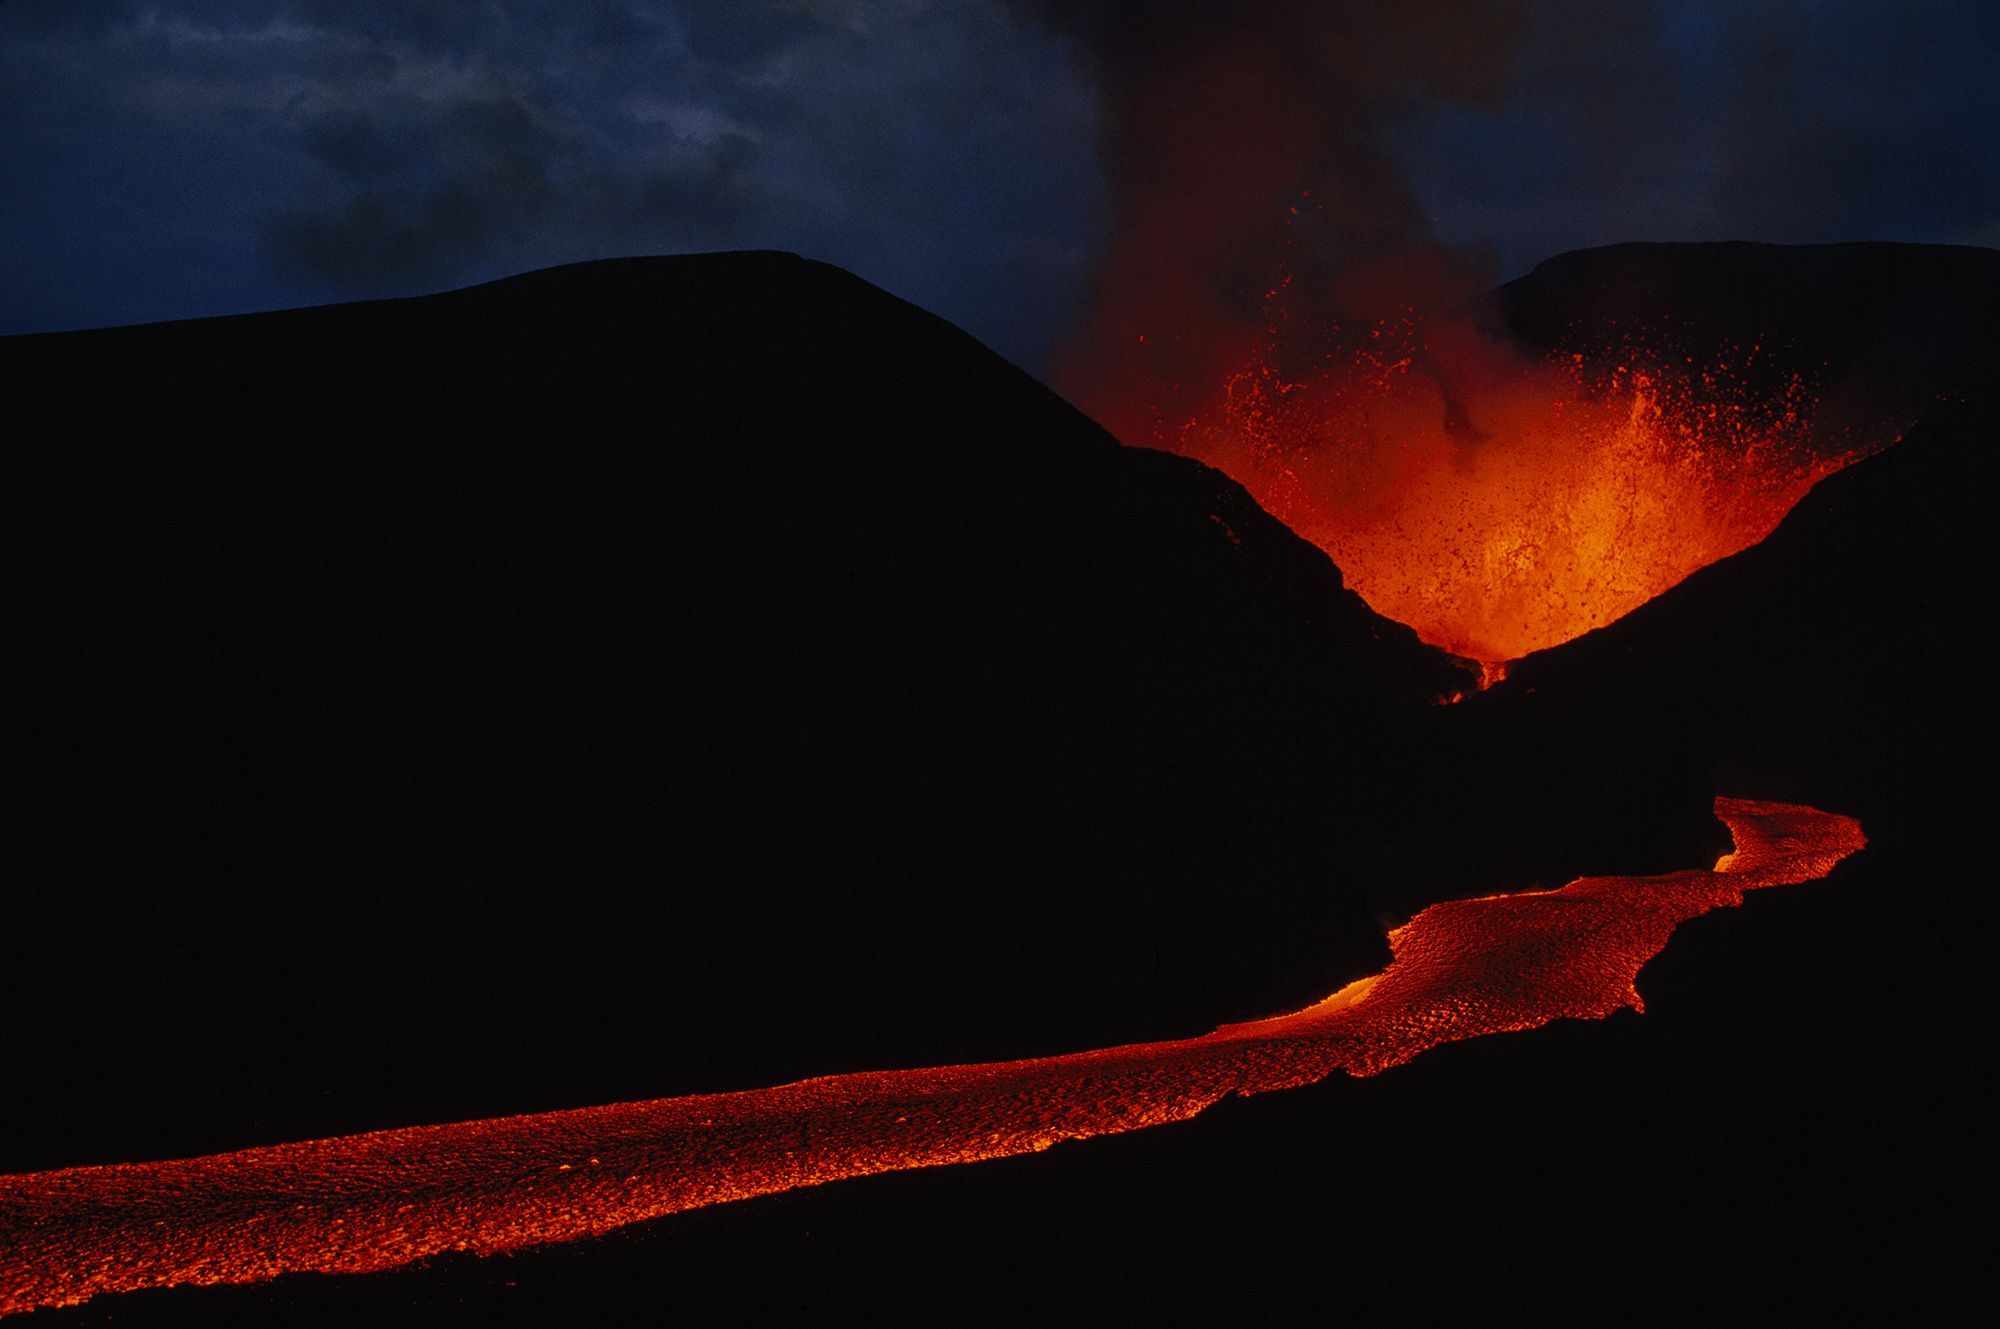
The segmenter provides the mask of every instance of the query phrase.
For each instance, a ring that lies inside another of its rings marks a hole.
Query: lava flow
[[[834,1076],[773,1088],[371,1133],[179,1161],[91,1167],[0,1177],[0,1314],[148,1287],[259,1281],[287,1273],[380,1271],[445,1251],[497,1252],[581,1237],[678,1211],[888,1170],[978,1161],[1190,1117],[1219,1099],[1311,1083],[1339,1070],[1370,1076],[1447,1042],[1641,1006],[1634,978],[1682,921],[1739,901],[1747,890],[1820,878],[1866,842],[1855,820],[1802,807],[1721,799],[1714,806],[1737,843],[1713,868],[1651,877],[1585,877],[1559,889],[1434,904],[1391,934],[1392,964],[1308,1009],[1182,1041],[1141,1044],[1017,1062]]]
[[[1245,486],[1262,506],[1329,554],[1355,590],[1378,612],[1411,626],[1429,643],[1492,667],[1558,644],[1617,619],[1699,569],[1762,540],[1815,482],[1894,440],[1894,425],[1871,421],[1865,430],[1828,424],[1813,382],[1755,343],[1698,362],[1657,333],[1532,360],[1462,321],[1406,313],[1287,369],[1301,334],[1284,325],[1280,287],[1271,341],[1223,382],[1215,400],[1152,441],[1216,466]]]

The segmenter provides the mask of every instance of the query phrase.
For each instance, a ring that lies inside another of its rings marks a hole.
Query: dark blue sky
[[[1093,18],[1047,25],[1062,6],[1015,0],[508,0],[447,4],[411,0],[163,1],[0,0],[0,332],[92,326],[433,290],[575,258],[740,247],[786,247],[841,264],[957,322],[1037,370],[1081,304],[1116,214],[1099,160],[1105,41],[1143,40],[1147,17],[1170,6],[1081,5]],[[1413,93],[1371,123],[1439,240],[1490,246],[1502,277],[1567,248],[1631,239],[1908,240],[2000,244],[2000,7],[1982,1],[1609,0],[1580,11],[1554,0],[1469,3],[1515,36],[1489,52],[1495,87],[1462,103]],[[1346,41],[1402,41],[1389,0],[1354,0]],[[1189,2],[1190,23],[1226,23],[1230,6]]]

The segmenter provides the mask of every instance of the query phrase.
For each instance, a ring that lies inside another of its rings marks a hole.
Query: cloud
[[[1735,7],[1726,20],[1735,95],[1728,105],[1715,192],[1720,213],[1762,239],[1817,240],[1901,237],[1954,240],[1990,233],[2000,213],[2000,86],[1991,71],[1993,52],[2000,49],[2000,8],[1922,0],[1890,6],[1851,4],[1820,7],[1760,0]]]
[[[1872,6],[1851,0],[1152,0],[95,0],[0,0],[0,173],[11,189],[0,223],[0,325],[16,331],[434,289],[579,257],[698,248],[785,247],[840,263],[962,323],[1022,362],[1037,367],[1089,288],[1128,279],[1132,307],[1240,318],[1291,229],[1267,223],[1312,188],[1316,245],[1364,252],[1427,236],[1490,262],[1472,271],[1503,276],[1560,249],[1633,238],[1992,240],[2000,231],[2000,121],[1987,54],[2000,43],[2000,8],[1950,0]]]
[[[1943,0],[1888,6],[1818,0],[1656,0],[1646,4],[1608,5],[1567,25],[1545,26],[1524,50],[1515,92],[1495,108],[1433,109],[1401,127],[1397,141],[1425,207],[1447,239],[1493,240],[1511,275],[1560,250],[1627,240],[1744,239],[1800,243],[1869,239],[1991,244],[2000,227],[2000,91],[1986,67],[2000,39],[2000,8]]]
[[[204,269],[240,290],[255,271],[262,305],[418,292],[577,258],[737,247],[792,247],[849,267],[972,328],[1021,361],[1038,363],[1081,280],[1097,217],[1091,96],[1060,39],[989,0],[629,0],[492,0],[476,5],[381,0],[55,5],[30,0],[31,23],[0,7],[0,67],[35,114],[0,128],[0,155],[37,132],[63,142],[38,155],[26,183],[36,197],[39,261],[0,257],[0,288],[43,289],[16,308],[62,301],[51,275],[67,266],[71,293],[98,289],[87,247],[127,257],[177,251],[149,281],[162,290]],[[60,226],[55,199],[73,199],[80,225]]]
[[[644,149],[612,139],[575,113],[516,85],[508,74],[495,69],[478,81],[414,106],[388,99],[370,113],[338,108],[301,117],[300,143],[333,178],[332,204],[278,212],[263,224],[263,242],[278,263],[351,293],[386,293],[453,280],[468,265],[494,255],[548,252],[552,255],[722,247],[783,211],[784,198],[754,178],[760,137],[713,108],[682,106],[669,115],[630,117],[664,132]]]

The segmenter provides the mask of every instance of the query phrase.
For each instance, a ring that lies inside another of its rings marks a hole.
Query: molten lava
[[[445,1251],[495,1252],[581,1237],[678,1211],[877,1172],[988,1159],[1190,1117],[1221,1098],[1307,1084],[1339,1070],[1371,1076],[1447,1042],[1641,1006],[1634,978],[1683,920],[1741,901],[1744,891],[1820,878],[1866,842],[1855,820],[1795,806],[1717,799],[1737,846],[1709,871],[1580,879],[1560,889],[1435,904],[1392,933],[1393,963],[1308,1009],[1182,1041],[1141,1044],[1017,1062],[836,1076],[772,1088],[389,1131],[170,1162],[91,1167],[0,1177],[0,1315],[148,1287],[259,1281],[294,1271],[359,1272],[387,1269]]]
[[[1284,289],[1273,291],[1272,336],[1248,364],[1226,377],[1214,399],[1183,422],[1162,422],[1152,441],[1215,466],[1243,484],[1262,506],[1327,552],[1367,603],[1446,651],[1494,666],[1609,624],[1700,568],[1761,541],[1816,481],[1894,440],[1892,424],[1834,428],[1820,417],[1818,392],[1803,372],[1782,369],[1762,344],[1698,362],[1657,334],[1531,360],[1461,320],[1407,316],[1379,323],[1358,339],[1333,336],[1302,357],[1298,328],[1284,324]]]

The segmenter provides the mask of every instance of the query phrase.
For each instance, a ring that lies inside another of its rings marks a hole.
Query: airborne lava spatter
[[[1747,890],[1820,878],[1866,842],[1855,820],[1795,806],[1717,799],[1715,809],[1737,844],[1710,871],[1581,879],[1557,890],[1455,901],[1429,907],[1393,934],[1391,966],[1298,1013],[1222,1028],[1205,1037],[1014,1062],[836,1076],[772,1088],[380,1132],[179,1161],[82,1168],[0,1177],[0,1315],[149,1287],[259,1281],[287,1273],[380,1271],[445,1251],[497,1252],[580,1237],[683,1210],[882,1171],[983,1160],[1190,1117],[1221,1098],[1307,1084],[1338,1071],[1370,1076],[1447,1042],[1639,1006],[1634,977],[1682,921],[1739,901]]]
[[[1272,338],[1252,362],[1226,377],[1208,408],[1151,441],[1216,466],[1244,485],[1264,507],[1327,552],[1371,608],[1414,628],[1426,642],[1491,666],[1558,644],[1617,619],[1700,568],[1761,541],[1815,482],[1893,441],[1895,429],[1885,421],[1864,432],[1829,427],[1819,416],[1817,391],[1802,372],[1777,369],[1764,345],[1753,343],[1707,363],[1676,353],[1666,337],[1635,336],[1622,345],[1563,351],[1532,361],[1460,320],[1405,313],[1297,367],[1283,367],[1297,339],[1280,313],[1273,316]]]

